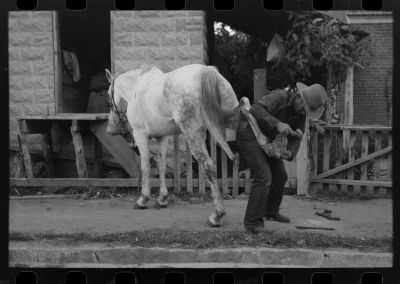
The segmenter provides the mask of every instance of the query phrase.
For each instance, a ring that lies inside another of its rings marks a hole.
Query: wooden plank
[[[329,183],[333,184],[350,185],[367,186],[365,185],[371,186],[390,187],[392,187],[392,182],[380,181],[371,181],[357,180],[337,179],[316,179],[315,182],[320,183]]]
[[[107,134],[106,130],[107,128],[107,121],[92,121],[90,124],[90,129],[96,136],[115,159],[124,169],[132,178],[137,176],[138,170],[137,172],[138,166],[140,170],[140,156],[132,160],[133,149],[131,149],[124,139],[119,135],[115,135],[115,136]]]
[[[18,120],[90,120],[88,121],[95,120],[108,120],[109,114],[107,113],[62,113],[57,115],[41,116],[19,116],[15,118]]]
[[[192,182],[193,178],[192,174],[192,154],[188,143],[186,140],[186,172],[187,188],[187,192],[192,193],[193,193],[193,187]]]
[[[204,195],[205,193],[205,180],[206,182],[204,175],[204,173],[200,164],[198,165],[199,173],[198,172],[199,176],[199,178],[198,176],[199,182],[199,186],[198,184],[199,189],[199,193]]]
[[[308,195],[309,181],[310,172],[309,149],[310,137],[309,124],[309,120],[307,116],[306,121],[305,130],[296,159],[297,184],[297,195]]]
[[[60,36],[59,15],[57,11],[53,11],[52,15],[53,35],[53,50],[55,83],[54,86],[55,90],[54,95],[55,110],[55,114],[63,113],[62,98],[62,57],[61,59],[62,54],[61,51]]]
[[[369,134],[367,131],[366,132],[365,130],[362,134],[362,142],[361,157],[364,157],[368,155]],[[362,164],[360,168],[360,180],[365,180],[365,182],[368,178],[368,164],[366,163],[364,164]],[[363,185],[360,189],[360,194],[365,195],[367,191],[367,188],[364,186]]]
[[[54,178],[53,156],[53,149],[52,144],[51,135],[50,133],[48,134],[42,134],[42,145],[43,151],[44,161],[47,177],[52,178]]]
[[[267,90],[266,85],[267,76],[266,75],[266,69],[264,68],[260,68],[262,69],[254,69],[253,72],[254,92],[254,102],[258,101],[259,100],[265,95]]]
[[[251,171],[250,169],[246,169],[245,172],[245,193],[249,194],[251,191],[252,180],[251,179]]]
[[[355,132],[354,142],[351,148],[352,153],[351,151],[349,158],[349,162],[351,162],[355,160],[356,151],[358,150],[362,151],[362,149],[358,147],[356,148],[355,146],[357,139],[361,139],[362,141],[362,131],[359,131],[359,130]],[[354,194],[360,194],[361,192],[361,187],[359,186],[353,186],[353,190]],[[354,169],[353,171],[353,180],[354,178]],[[349,175],[351,176],[351,171],[349,171]],[[359,143],[358,145],[360,145]]]
[[[19,135],[19,139],[21,147],[21,149],[24,161],[25,170],[28,178],[32,178],[34,177],[33,173],[31,157],[29,151],[29,149],[26,138],[26,134],[22,133],[22,126],[21,121],[17,121],[19,122],[19,128],[20,132]]]
[[[330,151],[332,140],[331,131],[329,130],[324,133],[323,146],[323,172],[329,171],[330,167],[330,156],[331,152]],[[324,191],[328,190],[329,187],[324,185],[323,184],[323,189]]]
[[[345,88],[345,113],[344,124],[348,125],[352,125],[353,123],[353,100],[354,80],[354,67],[352,66],[348,66],[346,71]]]
[[[343,151],[342,147],[343,141],[342,143],[343,136],[341,131],[339,130],[335,130],[336,138],[336,161],[335,166],[336,168],[342,165],[342,159]],[[341,193],[343,193],[341,185],[336,185],[336,192],[340,194]],[[342,178],[342,174],[341,172],[337,174],[336,174],[335,178],[340,179]]]
[[[233,169],[232,188],[233,186],[232,193],[232,197],[234,197],[238,196],[238,192],[239,184],[238,186],[239,168],[239,153],[235,153],[235,158],[233,162]]]
[[[349,159],[349,163],[355,161],[355,148],[356,134],[354,131],[349,131],[349,139],[348,144],[349,156],[348,154]],[[354,180],[354,168],[352,167],[348,169],[348,179],[350,180]],[[351,184],[348,188],[348,193],[352,194],[356,194],[357,193],[355,189]]]
[[[222,192],[226,194],[229,192],[228,183],[228,175],[227,160],[227,156],[226,152],[222,149],[221,150],[221,166],[222,176],[221,174],[222,182]]]
[[[26,186],[30,187],[59,186],[84,186],[107,187],[137,187],[139,184],[139,178],[118,179],[98,178],[56,178],[52,179],[46,178],[10,178],[10,186]],[[151,187],[160,187],[160,180],[157,178],[150,178],[149,181]],[[171,188],[174,184],[174,179],[166,179],[166,186]],[[241,188],[245,187],[246,179],[239,179],[238,182],[239,187]],[[187,179],[181,179],[181,186],[186,188],[187,184]],[[199,179],[193,179],[192,182],[195,187],[199,185]],[[232,179],[228,179],[228,186],[232,186]],[[207,183],[205,187],[210,188],[210,183]],[[219,184],[222,179],[218,179]]]
[[[312,135],[312,139],[311,144],[312,142],[311,148],[312,154],[311,152],[312,158],[311,177],[310,189],[310,193],[312,194],[316,194],[317,192],[317,184],[312,182],[314,178],[315,179],[316,178],[318,169],[318,133],[317,131],[313,131]]]
[[[393,182],[393,166],[392,153],[391,151],[388,155],[387,169],[388,173],[387,176],[387,181]],[[393,145],[392,138],[392,134],[390,131],[388,134],[388,146],[392,146]]]
[[[216,170],[217,172],[217,147],[215,139],[210,135],[210,139],[211,153],[211,158],[214,164]]]
[[[317,176],[316,179],[321,179],[327,177],[355,166],[363,163],[367,161],[386,154],[392,151],[393,147],[394,146],[391,146],[384,149],[378,151],[374,153],[368,155],[349,163],[347,163],[341,166],[334,169],[328,171]]]
[[[176,192],[180,192],[181,186],[180,180],[181,182],[180,175],[181,175],[180,170],[180,144],[179,135],[174,135],[174,189]]]
[[[324,129],[337,130],[352,130],[357,131],[355,130],[370,131],[392,131],[392,127],[377,125],[370,125],[366,126],[356,125],[340,125],[334,124],[336,125],[328,125],[324,126]]]
[[[379,157],[375,159],[374,164],[374,176],[373,180],[375,181],[379,181],[380,179],[380,170],[382,157]],[[375,137],[375,152],[381,150],[382,139],[382,135],[381,132],[376,132]],[[373,194],[375,197],[379,196],[379,187],[374,187],[373,190]]]
[[[95,173],[96,177],[101,178],[103,177],[103,163],[102,159],[103,155],[103,146],[98,138],[94,135],[93,134],[94,152],[95,171]]]
[[[76,157],[76,160],[77,170],[79,178],[87,178],[88,176],[88,172],[85,158],[84,153],[83,142],[81,134],[79,131],[75,131],[78,127],[77,128],[78,120],[77,122],[76,120],[72,122],[71,131]]]

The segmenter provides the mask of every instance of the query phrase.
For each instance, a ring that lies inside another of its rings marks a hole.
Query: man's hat
[[[305,84],[298,82],[296,85],[298,89],[302,99],[304,103],[304,107],[308,115],[311,119],[316,120],[320,118],[325,108],[328,98],[324,87],[319,84],[315,84],[310,86],[306,86]]]

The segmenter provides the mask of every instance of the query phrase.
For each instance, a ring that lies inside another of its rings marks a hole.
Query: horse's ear
[[[112,81],[113,77],[109,70],[107,69],[105,69],[106,72],[106,76],[110,84]]]

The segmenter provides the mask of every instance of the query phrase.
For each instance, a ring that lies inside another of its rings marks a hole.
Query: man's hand
[[[289,125],[285,123],[281,122],[279,122],[276,126],[277,129],[279,133],[283,133],[287,135],[297,135],[299,134],[295,131],[293,131]]]
[[[292,153],[290,151],[285,150],[281,151],[281,154],[280,154],[283,159],[287,160],[292,158]]]

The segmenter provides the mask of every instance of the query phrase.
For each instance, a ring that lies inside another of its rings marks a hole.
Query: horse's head
[[[107,133],[111,135],[115,135],[122,134],[125,130],[125,124],[124,120],[126,116],[126,103],[122,96],[122,91],[121,86],[117,80],[122,79],[117,76],[113,76],[110,71],[106,69],[106,75],[110,85],[108,92],[110,105],[110,112],[107,129]]]

